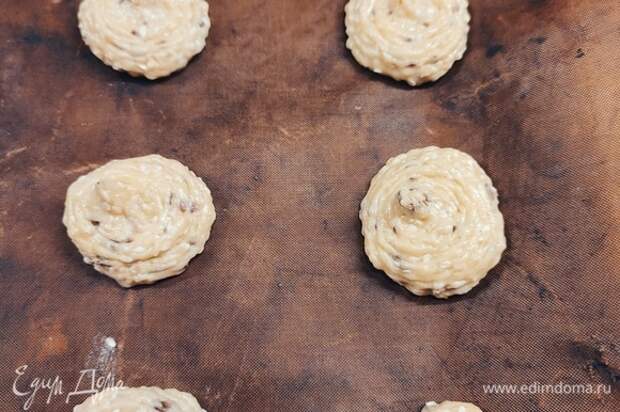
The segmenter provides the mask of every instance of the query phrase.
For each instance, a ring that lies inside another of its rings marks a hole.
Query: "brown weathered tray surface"
[[[119,74],[100,63],[80,41],[73,1],[0,1],[0,403],[3,411],[19,411],[25,401],[12,393],[16,367],[29,365],[18,386],[23,389],[34,377],[61,377],[65,395],[73,389],[81,369],[100,363],[127,384],[175,387],[195,394],[208,411],[417,411],[426,400],[458,399],[475,401],[486,411],[611,412],[619,410],[620,343],[620,186],[620,9],[614,0],[471,0],[472,28],[467,56],[441,81],[415,90],[359,68],[344,47],[343,1],[243,0],[210,2],[213,25],[206,50],[182,72],[164,81],[150,82]],[[472,294],[445,302],[413,296],[371,267],[363,252],[357,210],[371,177],[390,156],[430,144],[455,147],[474,155],[499,187],[510,245],[501,263]],[[83,263],[61,224],[65,189],[76,177],[109,160],[155,153],[181,160],[205,179],[213,192],[218,215],[211,240],[182,276],[149,287],[124,290]],[[610,384],[613,395],[484,395],[483,383],[529,384],[534,382]],[[61,395],[45,405],[47,392],[41,391],[30,410],[71,411]],[[107,336],[115,337],[119,347],[104,354],[98,341]]]

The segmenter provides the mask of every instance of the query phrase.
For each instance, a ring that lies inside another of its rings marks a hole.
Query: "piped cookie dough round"
[[[473,404],[469,403],[449,401],[445,401],[439,404],[435,402],[427,402],[425,406],[421,412],[481,412],[483,411]]]
[[[346,16],[345,23],[348,37],[346,45],[360,64],[378,73],[387,75],[397,80],[403,80],[413,86],[436,80],[446,74],[456,61],[462,58],[466,50],[470,19],[467,0],[350,0],[345,9]]]
[[[498,194],[489,177],[472,157],[456,149],[431,147],[415,149],[390,159],[372,180],[369,190],[361,204],[360,216],[365,244],[365,251],[373,265],[416,295],[433,295],[439,299],[467,293],[499,262],[506,245],[503,217],[498,207]]]
[[[91,396],[83,403],[74,407],[73,412],[134,412],[138,411],[151,412],[206,412],[199,404],[195,397],[190,394],[179,391],[175,389],[162,389],[155,387],[141,387],[139,388],[112,388]]]
[[[154,79],[166,76],[185,67],[191,58],[203,50],[210,29],[209,6],[205,0],[83,0],[79,7],[78,16],[79,28],[84,41],[98,58],[116,70],[125,71],[134,76],[144,76],[150,79]]]
[[[210,191],[204,182],[180,162],[155,155],[112,161],[81,177],[71,184],[67,192],[63,221],[69,236],[82,254],[86,263],[93,265],[96,270],[114,279],[123,287],[147,284],[182,273],[192,258],[203,251],[216,215]]]

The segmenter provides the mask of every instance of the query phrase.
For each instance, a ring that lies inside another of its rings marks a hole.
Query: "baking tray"
[[[3,411],[21,410],[28,398],[13,393],[15,379],[20,394],[37,378],[63,381],[62,394],[39,390],[29,410],[69,411],[86,396],[71,396],[84,369],[131,384],[174,387],[194,394],[208,411],[417,411],[426,400],[471,400],[487,411],[619,411],[620,274],[619,269],[620,176],[620,9],[617,2],[588,0],[471,0],[472,26],[467,55],[441,81],[415,89],[373,74],[357,65],[344,46],[344,0],[210,1],[213,26],[205,50],[183,72],[154,83],[118,73],[100,63],[80,41],[74,1],[0,0],[0,401]],[[364,254],[357,212],[372,175],[393,155],[430,144],[457,148],[473,155],[493,179],[500,194],[510,244],[500,263],[471,294],[446,301],[415,297],[372,268]],[[110,160],[152,153],[178,159],[204,178],[213,192],[218,217],[206,249],[182,276],[147,287],[125,290],[84,264],[61,223],[66,188],[77,177]],[[484,384],[534,384],[608,385],[612,393],[574,395],[546,393],[484,394]],[[112,336],[116,347],[104,344]]]

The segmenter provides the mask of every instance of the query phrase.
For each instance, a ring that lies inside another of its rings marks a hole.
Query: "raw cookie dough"
[[[152,283],[182,273],[191,259],[203,250],[216,216],[211,194],[205,183],[184,165],[175,160],[167,159],[158,155],[112,161],[78,179],[68,188],[63,219],[69,236],[80,251],[86,263],[94,265],[96,270],[113,278],[123,287]]]
[[[194,396],[174,389],[162,389],[155,387],[141,387],[139,388],[112,388],[90,397],[83,403],[74,407],[73,412],[190,412],[207,412],[200,407]]]
[[[467,0],[350,0],[345,9],[346,16],[345,22],[348,38],[346,45],[360,64],[378,73],[387,75],[397,80],[403,80],[414,86],[439,79],[453,66],[454,62],[462,58],[466,49],[470,18]]]
[[[421,412],[483,412],[478,407],[470,403],[457,402],[449,401],[445,401],[440,404],[433,402],[428,402],[422,410]]]
[[[473,158],[463,152],[448,148],[429,147],[421,149],[415,149],[390,159],[372,180],[369,190],[361,205],[360,216],[365,243],[365,251],[373,265],[416,295],[433,295],[440,298],[466,293],[478,284],[499,261],[506,246],[503,217],[498,208],[498,195],[490,179]]]
[[[125,71],[134,76],[142,75],[150,79],[154,79],[166,76],[185,67],[191,58],[202,51],[211,26],[208,14],[209,4],[203,0],[83,0],[79,7],[78,16],[79,28],[84,41],[95,55],[105,63],[117,70]]]

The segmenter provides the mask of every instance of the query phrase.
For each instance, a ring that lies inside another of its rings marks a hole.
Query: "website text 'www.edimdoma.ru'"
[[[483,385],[483,390],[485,394],[490,394],[509,395],[514,394],[519,395],[542,394],[565,395],[609,395],[613,392],[611,385],[601,384],[571,384],[560,382],[553,384],[544,384],[537,382],[529,384],[493,384]]]

